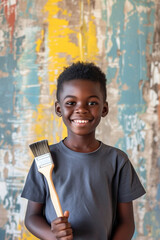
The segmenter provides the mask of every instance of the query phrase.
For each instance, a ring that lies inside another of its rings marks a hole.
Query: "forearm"
[[[112,240],[131,240],[134,233],[134,227],[133,225],[129,225],[126,223],[122,223],[118,225],[113,234]]]
[[[51,228],[50,226],[46,221],[43,216],[39,215],[31,215],[31,217],[30,215],[26,221],[25,219],[25,224],[27,228],[32,234],[38,238],[40,238],[42,240],[56,240],[56,239],[53,234],[51,230]]]

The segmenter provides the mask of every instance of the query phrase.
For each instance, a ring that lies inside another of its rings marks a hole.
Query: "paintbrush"
[[[63,216],[63,212],[61,206],[59,198],[52,180],[52,173],[54,166],[53,160],[51,155],[48,143],[48,140],[42,140],[29,145],[30,148],[32,152],[35,157],[35,159],[37,166],[39,172],[44,175],[48,183],[48,185],[50,193],[51,200],[55,209],[56,213],[58,217]]]

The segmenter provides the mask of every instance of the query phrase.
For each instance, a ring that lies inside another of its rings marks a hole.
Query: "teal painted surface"
[[[117,101],[118,111],[118,118],[121,129],[121,133],[115,143],[115,146],[119,147],[129,154],[131,160],[136,169],[139,176],[146,189],[148,191],[145,197],[138,200],[136,204],[136,230],[133,239],[149,239],[160,240],[160,227],[159,222],[160,210],[157,204],[159,204],[159,172],[158,157],[160,153],[158,145],[153,145],[153,138],[156,137],[159,142],[159,126],[158,119],[156,120],[157,111],[155,106],[155,114],[148,119],[148,112],[150,108],[149,104],[146,100],[144,93],[145,86],[151,82],[150,75],[152,60],[147,58],[152,56],[154,44],[155,26],[155,12],[159,5],[156,5],[154,1],[104,1],[105,7],[102,12],[103,20],[107,22],[106,39],[105,48],[112,42],[112,46],[106,55],[108,62],[107,74],[109,86],[116,82],[116,86],[118,86],[118,95],[119,97]],[[156,168],[157,165],[156,177],[151,177],[150,174],[154,174],[154,170],[151,168]],[[110,97],[111,107],[112,105],[112,99],[114,99],[114,91]],[[126,4],[128,4],[128,12],[126,13]],[[158,132],[154,132],[155,125]],[[107,33],[112,30],[111,36]],[[148,99],[150,92],[148,86]],[[112,133],[116,135],[116,130]],[[112,115],[110,122],[114,117]],[[157,94],[158,89],[155,93]],[[148,60],[150,64],[146,61]]]
[[[25,177],[24,172],[24,161],[28,166],[28,143],[25,142],[29,136],[28,127],[35,119],[30,119],[30,115],[27,114],[28,109],[32,109],[36,111],[36,107],[39,102],[40,89],[38,79],[38,65],[36,62],[37,56],[35,48],[36,46],[36,34],[40,30],[38,26],[32,26],[32,20],[36,21],[37,16],[29,13],[29,9],[34,5],[32,1],[27,1],[27,7],[26,12],[20,11],[16,8],[21,1],[17,2],[17,6],[15,5],[14,9],[12,8],[16,1],[1,1],[0,4],[0,167],[0,226],[0,240],[10,240],[21,239],[23,230],[19,226],[25,213],[23,210],[23,205],[20,198],[21,191],[24,184]],[[12,10],[16,12],[16,17],[15,22],[7,22],[5,13],[4,12],[4,4],[8,4],[9,7],[8,14],[11,14]],[[25,23],[29,26],[23,30],[24,26],[23,21],[29,17],[30,23]],[[10,36],[11,26],[9,29],[9,23],[14,29],[12,40]]]
[[[10,121],[14,120],[13,112],[14,112],[13,100],[15,89],[15,87],[13,83],[14,82],[14,78],[12,75],[12,70],[13,72],[16,66],[16,62],[13,58],[13,57],[9,52],[6,56],[2,57],[0,57],[0,63],[1,71],[2,71],[8,74],[7,75],[6,77],[1,77],[0,82],[1,87],[0,88],[0,100],[1,98],[0,105],[1,113],[0,120],[0,124],[5,123],[5,125],[4,127],[0,129],[1,139],[2,142],[1,143],[3,147],[6,143],[9,143],[11,146],[13,143],[11,135],[12,129],[12,123],[11,125]],[[5,133],[7,132],[8,134]]]

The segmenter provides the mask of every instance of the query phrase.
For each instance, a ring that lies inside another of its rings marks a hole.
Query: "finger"
[[[60,238],[62,240],[73,240],[73,235],[69,235],[71,236],[68,236]]]
[[[68,237],[63,237],[59,239],[61,240],[73,240],[73,236],[66,236]]]
[[[62,217],[59,217],[55,219],[52,223],[57,224],[68,222],[68,217],[64,217],[66,216]]]
[[[61,222],[58,224],[57,222],[56,224],[52,222],[51,225],[51,230],[52,232],[61,231],[69,229],[71,229],[71,225],[68,221],[66,222]]]
[[[58,238],[60,238],[72,236],[72,229],[70,228],[68,229],[66,229],[58,232],[56,236]]]
[[[69,211],[65,211],[64,214],[64,216],[68,218],[69,216]]]

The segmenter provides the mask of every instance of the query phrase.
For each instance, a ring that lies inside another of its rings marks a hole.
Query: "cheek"
[[[97,118],[101,118],[102,114],[102,109],[101,108],[99,109],[98,107],[96,110],[95,108],[92,112],[91,110],[93,116],[95,116]]]
[[[62,114],[62,118],[64,122],[68,120],[68,119],[71,115],[71,111],[68,109],[63,109]]]

